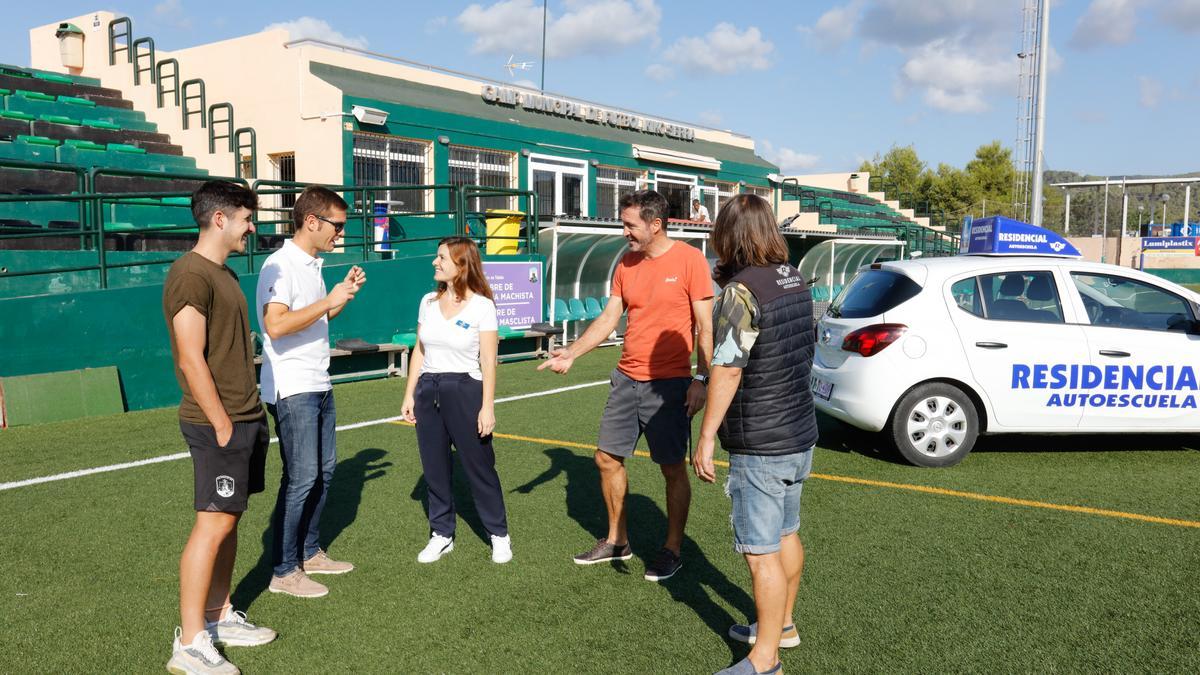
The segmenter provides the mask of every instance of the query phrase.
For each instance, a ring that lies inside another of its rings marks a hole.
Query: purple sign
[[[543,321],[543,298],[542,265],[541,261],[505,262],[484,261],[483,265],[486,278],[493,292],[499,325],[517,329],[527,329],[533,324]]]

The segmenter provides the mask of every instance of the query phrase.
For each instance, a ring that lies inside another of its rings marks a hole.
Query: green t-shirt
[[[175,373],[183,395],[179,410],[180,419],[197,424],[211,424],[193,397],[185,377],[179,366],[179,355],[176,345],[173,319],[185,306],[191,306],[206,318],[206,335],[205,358],[223,406],[232,422],[247,421],[261,418],[264,414],[256,383],[253,341],[251,335],[247,302],[238,282],[238,277],[228,266],[215,263],[191,250],[172,264],[164,286],[163,307],[175,365]]]

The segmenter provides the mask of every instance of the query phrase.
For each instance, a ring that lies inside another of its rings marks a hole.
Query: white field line
[[[40,484],[77,478],[91,475],[128,469],[158,463],[184,459],[190,456],[188,451],[129,462],[73,471],[11,482],[0,483],[0,491],[8,490]],[[501,398],[496,400],[496,404],[556,394],[608,384],[610,380],[602,380],[537,392]],[[379,419],[337,426],[337,431],[345,431],[389,423],[401,420],[401,415]],[[273,436],[269,443],[276,443],[279,439]]]

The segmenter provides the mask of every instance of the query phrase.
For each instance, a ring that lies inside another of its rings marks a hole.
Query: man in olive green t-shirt
[[[265,644],[277,637],[274,630],[253,625],[231,607],[230,590],[236,551],[238,521],[246,508],[249,494],[262,491],[269,432],[256,385],[247,303],[235,273],[224,264],[229,255],[245,251],[247,237],[255,230],[251,219],[258,202],[253,191],[231,182],[209,181],[192,195],[192,214],[200,230],[197,245],[172,264],[164,286],[163,307],[178,380],[183,396],[179,410],[181,430],[193,459],[195,522],[180,561],[180,605],[182,628],[177,630],[168,669],[173,672],[228,673],[237,671],[214,647],[214,642],[236,647]]]

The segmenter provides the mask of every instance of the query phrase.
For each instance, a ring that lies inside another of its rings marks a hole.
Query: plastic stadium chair
[[[406,346],[411,349],[414,348],[417,341],[417,333],[397,333],[392,336],[391,342],[394,344],[401,344]]]
[[[579,298],[572,298],[568,300],[568,306],[572,321],[573,320],[584,320],[589,318],[583,303]]]
[[[600,299],[600,303],[602,310],[607,308],[610,298],[606,295]]]
[[[589,320],[594,319],[600,316],[603,310],[599,300],[593,297],[586,297],[584,300],[584,306],[586,314],[586,318]]]
[[[554,299],[553,314],[553,322],[563,322],[573,320],[571,313],[565,300],[559,298]]]

